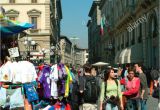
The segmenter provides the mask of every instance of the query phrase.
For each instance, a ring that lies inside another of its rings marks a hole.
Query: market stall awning
[[[127,51],[126,47],[125,49],[122,50],[119,57],[119,62],[120,64],[124,64],[124,57]]]
[[[124,59],[124,63],[131,63],[131,47],[127,48],[126,55],[125,53]]]
[[[0,18],[0,31],[1,37],[6,37],[6,36],[14,34],[19,33],[25,30],[33,27],[34,25],[29,23],[23,22],[21,22],[10,20],[6,18]]]

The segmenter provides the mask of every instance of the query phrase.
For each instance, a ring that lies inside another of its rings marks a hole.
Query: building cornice
[[[68,37],[62,35],[61,34],[60,39],[65,39],[68,43],[72,45],[72,43],[68,38]]]
[[[100,1],[93,1],[91,8],[89,12],[88,16],[91,17],[95,9],[100,3]]]
[[[19,5],[51,5],[48,3],[0,3],[0,5],[3,5],[1,6],[6,5],[12,5],[10,6],[14,5],[12,6]]]
[[[100,3],[100,8],[99,6],[100,10],[101,10],[104,5],[106,1],[107,0],[101,0]]]

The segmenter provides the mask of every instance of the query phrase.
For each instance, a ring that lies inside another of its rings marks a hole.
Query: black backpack
[[[99,85],[98,78],[91,76],[89,76],[93,78],[88,78],[84,77],[84,92],[83,96],[85,104],[86,103],[96,103],[97,100],[99,95],[100,89]]]

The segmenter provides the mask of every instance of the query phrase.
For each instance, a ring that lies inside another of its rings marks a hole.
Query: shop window
[[[32,3],[37,3],[37,0],[31,0]]]
[[[9,3],[15,3],[15,0],[9,0]]]
[[[34,24],[34,25],[33,29],[37,29],[37,17],[31,17],[31,23]]]

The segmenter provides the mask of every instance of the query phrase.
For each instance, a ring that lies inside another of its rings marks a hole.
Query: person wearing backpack
[[[99,88],[97,78],[91,74],[91,70],[92,66],[89,64],[85,64],[83,67],[85,72],[84,75],[79,78],[79,87],[80,97],[82,100],[81,104],[79,108],[81,109],[79,110],[97,110],[97,103],[99,92]]]
[[[121,89],[119,79],[118,81],[115,77],[114,70],[113,68],[108,68],[110,69],[105,70],[105,73],[104,82],[102,82],[100,96],[100,110],[123,110],[124,108],[123,109],[122,96]]]

